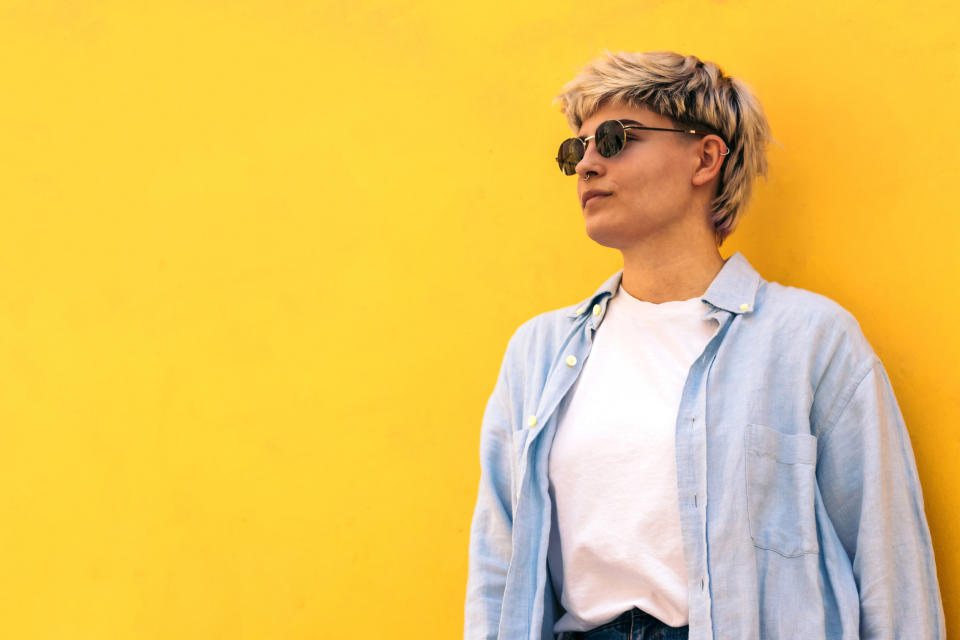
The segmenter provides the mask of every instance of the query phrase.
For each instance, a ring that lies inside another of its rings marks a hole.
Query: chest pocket
[[[817,438],[809,434],[784,434],[761,424],[747,424],[745,436],[745,460],[749,529],[755,546],[789,557],[819,552],[816,530],[814,499]]]

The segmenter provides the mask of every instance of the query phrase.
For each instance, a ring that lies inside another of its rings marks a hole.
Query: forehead
[[[671,120],[646,108],[616,103],[604,105],[585,118],[579,130],[579,135],[584,136],[592,135],[597,126],[605,121],[614,119],[624,121],[629,120],[647,126],[668,127],[672,126]]]

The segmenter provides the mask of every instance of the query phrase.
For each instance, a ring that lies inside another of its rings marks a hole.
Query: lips
[[[581,195],[581,199],[582,207],[586,207],[589,200],[595,197],[609,196],[612,192],[606,192],[598,190],[590,190],[585,192]]]

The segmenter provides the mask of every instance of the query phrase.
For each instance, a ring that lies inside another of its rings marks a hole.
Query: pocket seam
[[[811,434],[797,434],[783,433],[769,426],[759,423],[747,423],[746,441],[748,450],[762,456],[771,457],[783,464],[794,464],[799,463],[815,465],[817,453],[817,438]],[[770,438],[761,438],[762,433],[772,434],[777,446],[772,446],[766,441]],[[784,445],[789,445],[786,456],[782,456]]]
[[[797,535],[797,546],[802,547],[797,552],[787,552],[767,546],[758,540],[755,532],[758,528],[759,523],[755,523],[751,515],[752,508],[751,487],[754,483],[751,479],[750,472],[752,465],[749,458],[751,454],[773,460],[775,464],[779,464],[791,466],[801,465],[816,466],[816,440],[811,443],[812,447],[811,451],[813,460],[782,461],[775,453],[757,446],[751,436],[756,433],[762,433],[756,427],[773,432],[778,439],[785,436],[800,435],[804,434],[785,434],[765,425],[758,423],[747,423],[745,434],[746,441],[744,466],[744,484],[746,496],[746,512],[748,523],[748,530],[754,547],[775,553],[786,558],[800,557],[819,553],[819,543],[816,532],[816,517],[814,512],[813,533],[811,541],[812,549],[807,549],[804,543],[802,532]],[[780,451],[780,447],[776,447],[776,451]]]

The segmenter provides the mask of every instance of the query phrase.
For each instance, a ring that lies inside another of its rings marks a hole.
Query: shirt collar
[[[700,299],[715,307],[737,314],[751,313],[754,309],[756,294],[762,280],[759,274],[738,250],[728,258]],[[589,312],[599,320],[605,310],[607,300],[615,294],[621,282],[623,272],[621,269],[606,280],[594,294],[568,310],[567,317],[576,317]]]

